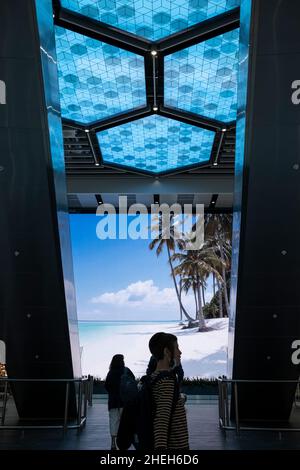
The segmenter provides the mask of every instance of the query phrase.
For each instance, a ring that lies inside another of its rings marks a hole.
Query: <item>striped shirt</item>
[[[153,386],[153,396],[155,405],[154,428],[154,449],[189,449],[188,432],[186,414],[184,405],[184,401],[179,395],[171,418],[174,395],[175,381],[176,379],[172,377],[164,377],[157,380]],[[155,378],[160,372],[154,372],[151,378]]]

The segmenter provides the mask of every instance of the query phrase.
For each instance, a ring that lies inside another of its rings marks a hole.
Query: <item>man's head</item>
[[[151,338],[149,342],[149,348],[152,355],[153,355],[157,362],[164,359],[168,359],[170,366],[177,365],[180,361],[181,352],[178,347],[177,338],[175,335],[170,334],[162,332],[154,334]]]

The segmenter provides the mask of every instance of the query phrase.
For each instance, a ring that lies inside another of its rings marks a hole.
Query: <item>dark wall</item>
[[[11,378],[73,378],[81,375],[72,260],[65,183],[62,133],[60,120],[57,75],[55,56],[51,0],[38,1],[36,10],[34,0],[1,0],[0,6],[0,80],[5,81],[7,95],[6,104],[0,106],[0,201],[0,338],[6,342],[7,370]],[[48,417],[61,416],[64,397],[64,386],[51,386],[50,393],[46,389],[16,384],[13,389],[20,417]]]
[[[242,0],[241,39],[236,168],[232,281],[232,308],[230,321],[229,372],[235,379],[299,379],[299,366],[292,363],[292,342],[300,337],[300,218],[300,171],[299,166],[300,144],[300,106],[293,106],[291,85],[294,80],[299,79],[300,47],[300,2],[296,0],[253,0],[251,18],[248,0]],[[255,420],[285,420],[289,417],[294,397],[295,385],[262,384],[253,386],[239,385],[238,392],[241,418]]]

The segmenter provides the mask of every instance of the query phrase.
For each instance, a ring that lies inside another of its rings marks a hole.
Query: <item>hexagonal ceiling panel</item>
[[[240,5],[240,0],[61,0],[62,6],[86,16],[119,28],[151,40],[157,40],[185,29],[212,17],[234,8]]]
[[[104,162],[133,168],[154,173],[160,173],[191,165],[209,161],[214,140],[215,134],[214,132],[157,115],[152,115],[147,117],[96,133],[98,139]]]
[[[164,86],[165,105],[171,107],[191,112],[224,122],[236,120],[238,51],[239,47],[239,28],[232,31],[172,54],[165,57],[164,62],[165,77]]]
[[[100,120],[146,105],[146,96],[144,62],[143,57],[121,49],[98,41],[60,27],[55,27],[59,82],[62,117],[84,124],[88,124]]]

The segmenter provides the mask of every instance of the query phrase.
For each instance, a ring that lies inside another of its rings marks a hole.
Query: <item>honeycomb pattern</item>
[[[164,61],[165,69],[165,79],[164,83],[165,105],[198,114],[225,122],[236,120],[237,94],[237,79],[239,36],[239,29],[231,31],[165,57]]]
[[[170,35],[194,25],[212,17],[239,6],[241,0],[62,0],[61,3],[63,7],[108,24],[151,40],[157,40]]]
[[[106,130],[97,133],[97,135],[104,162],[121,165],[155,173],[165,172],[176,168],[203,162],[209,161],[215,134],[214,132],[190,125],[157,115],[152,115],[147,117]]]
[[[60,27],[55,27],[59,82],[62,117],[84,124],[88,124],[127,111],[146,105],[146,97],[144,63],[143,57],[121,49],[98,41]]]

